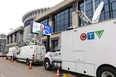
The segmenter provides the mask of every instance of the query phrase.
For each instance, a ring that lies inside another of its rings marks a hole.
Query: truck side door
[[[61,51],[60,53],[61,46],[56,46],[58,47],[55,47],[52,53],[51,57],[53,61],[61,61]]]

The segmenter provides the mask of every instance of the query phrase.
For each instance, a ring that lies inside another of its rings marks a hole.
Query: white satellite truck
[[[12,46],[14,47],[10,47],[8,50],[8,53],[6,55],[6,59],[12,59],[12,58],[16,59],[18,48],[17,46]]]
[[[104,21],[87,25],[87,26],[80,27],[75,29],[68,30],[61,33],[61,46],[56,47],[55,49],[50,52],[48,52],[45,56],[44,62],[44,66],[46,70],[50,70],[53,66],[61,67],[64,70],[68,71],[82,74],[95,77],[116,77],[116,44],[115,46],[116,38],[116,19],[112,19],[110,20]],[[103,6],[103,1],[102,4]],[[101,7],[101,4],[100,5]]]
[[[21,47],[21,48],[17,54],[17,61],[27,62],[26,63],[28,66],[30,61],[32,61],[33,64],[42,64],[43,63],[46,51],[45,46],[43,45],[31,45],[29,46],[25,46]]]
[[[44,59],[46,51],[46,49],[44,45],[38,42],[38,38],[34,38],[30,33],[29,36],[31,39],[26,46],[22,46],[18,52],[17,53],[17,63],[18,61],[25,62],[26,62],[26,63],[28,66],[30,61],[31,62],[34,64],[43,64]],[[38,37],[42,36],[40,35],[40,33]],[[41,39],[40,37],[39,39]]]

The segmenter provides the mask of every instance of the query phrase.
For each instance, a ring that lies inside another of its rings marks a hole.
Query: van
[[[8,59],[12,59],[12,58],[16,59],[17,50],[17,46],[12,46],[14,47],[10,47],[7,54],[6,55],[7,60]]]
[[[33,64],[39,64],[43,63],[44,57],[44,56],[46,52],[45,46],[41,45],[33,45],[29,46],[25,46],[21,47],[21,48],[17,54],[17,61],[27,62],[26,63],[28,66],[30,61],[32,61]]]

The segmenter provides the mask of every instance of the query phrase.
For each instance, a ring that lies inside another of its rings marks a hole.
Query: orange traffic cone
[[[28,67],[28,69],[32,69],[32,65],[30,61],[29,63],[30,63]]]
[[[60,77],[59,71],[59,67],[57,70],[56,77]]]

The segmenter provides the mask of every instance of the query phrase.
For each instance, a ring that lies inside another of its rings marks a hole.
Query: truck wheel
[[[49,59],[45,59],[44,64],[45,69],[50,71],[51,69],[51,67]]]
[[[29,65],[29,60],[27,58],[26,63],[26,65],[30,66]]]
[[[116,77],[116,69],[108,66],[106,67],[104,67],[99,70],[97,74],[97,77]]]

